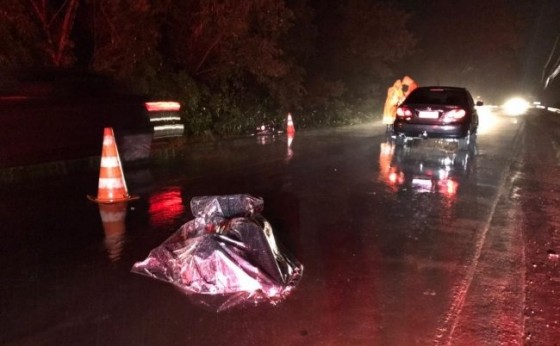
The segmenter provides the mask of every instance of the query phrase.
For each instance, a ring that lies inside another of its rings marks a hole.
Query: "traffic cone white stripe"
[[[101,167],[109,168],[113,168],[121,166],[120,165],[119,158],[117,157],[114,156],[110,157],[102,157],[101,162]]]
[[[109,146],[113,145],[114,141],[112,137],[108,136],[105,136],[103,139],[103,146]]]
[[[98,187],[101,189],[120,189],[124,188],[124,184],[123,184],[121,179],[119,178],[100,178]]]

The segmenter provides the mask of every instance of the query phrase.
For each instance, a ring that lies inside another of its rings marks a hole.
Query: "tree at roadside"
[[[315,1],[318,12],[319,37],[317,44],[317,60],[311,65],[306,65],[309,76],[307,86],[309,93],[305,105],[320,109],[319,113],[326,113],[329,118],[324,123],[346,123],[361,114],[370,120],[372,116],[380,115],[388,83],[394,81],[399,66],[415,47],[415,38],[409,27],[410,14],[395,4],[381,1],[361,0],[351,0],[343,2],[331,1]]]
[[[71,66],[74,61],[73,47],[74,43],[72,36],[74,23],[81,0],[58,1],[38,0],[2,0],[0,10],[0,63],[2,67],[23,67],[31,65],[49,65],[59,67]]]

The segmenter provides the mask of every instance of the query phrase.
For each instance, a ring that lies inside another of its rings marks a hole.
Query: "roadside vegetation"
[[[110,75],[154,97],[175,99],[181,102],[187,136],[226,136],[246,133],[262,122],[284,124],[286,113],[291,112],[299,128],[306,128],[343,125],[379,119],[387,88],[397,78],[409,71],[401,66],[414,55],[424,53],[416,49],[417,40],[411,29],[411,17],[403,0],[401,6],[381,0],[319,1],[289,0],[26,0],[3,0],[0,12],[0,68],[7,69],[43,66],[84,69]],[[454,51],[454,57],[460,59],[462,51]],[[504,45],[498,43],[491,47],[496,50]],[[435,0],[425,6],[439,6]],[[439,43],[444,44],[449,37],[442,37]],[[437,66],[437,60],[430,60],[431,66]],[[472,73],[466,65],[465,75]]]

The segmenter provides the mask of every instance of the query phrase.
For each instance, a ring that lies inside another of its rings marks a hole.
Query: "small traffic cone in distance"
[[[295,129],[291,113],[288,113],[287,118],[287,134],[291,135],[295,134]]]
[[[129,195],[127,189],[125,180],[114,134],[112,128],[105,128],[104,131],[99,180],[97,197],[88,196],[89,199],[98,203],[112,203],[123,202],[138,199],[138,197]]]

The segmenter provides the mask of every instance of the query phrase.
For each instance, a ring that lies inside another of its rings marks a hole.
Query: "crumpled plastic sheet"
[[[220,311],[248,303],[252,305],[265,301],[275,304],[286,298],[299,282],[303,272],[303,265],[276,242],[271,225],[261,214],[264,207],[263,199],[244,194],[235,195],[194,197],[190,203],[191,210],[195,218],[187,222],[159,246],[153,249],[145,260],[134,264],[132,268],[133,272],[171,283],[190,297],[196,303]]]

